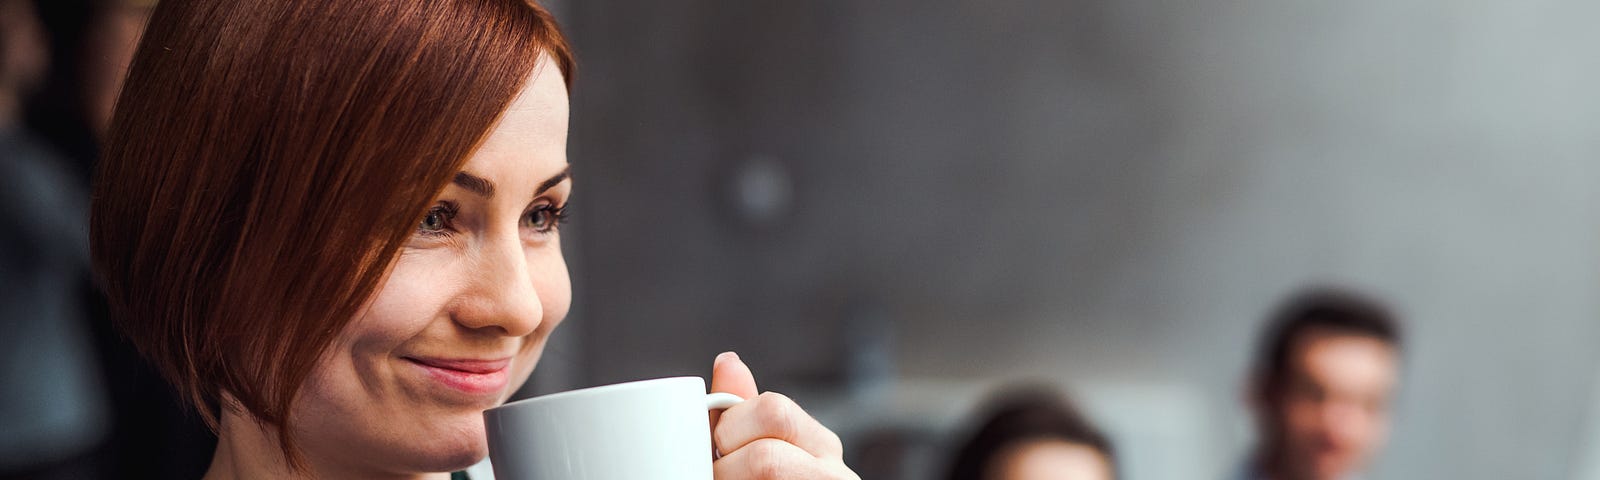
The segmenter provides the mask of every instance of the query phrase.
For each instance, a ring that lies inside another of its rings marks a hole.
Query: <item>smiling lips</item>
[[[462,392],[474,395],[500,394],[509,382],[508,367],[512,359],[506,358],[493,360],[454,359],[406,357],[404,359],[424,370],[432,379],[443,385]]]

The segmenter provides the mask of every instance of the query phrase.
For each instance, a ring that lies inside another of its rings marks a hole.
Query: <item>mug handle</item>
[[[706,404],[707,410],[723,410],[742,403],[744,399],[736,395],[723,392],[715,392],[706,395]],[[722,452],[713,446],[712,453],[712,460],[718,459],[722,456]]]
[[[726,409],[738,404],[742,403],[744,399],[733,394],[721,392],[707,394],[706,399],[707,410],[719,410]]]

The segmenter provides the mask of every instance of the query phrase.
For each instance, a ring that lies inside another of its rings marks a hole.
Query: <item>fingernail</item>
[[[720,365],[722,362],[727,361],[739,360],[739,356],[735,352],[731,351],[727,351],[718,355],[714,361],[714,365]]]

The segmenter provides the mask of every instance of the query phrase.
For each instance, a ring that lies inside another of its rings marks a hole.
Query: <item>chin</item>
[[[409,455],[404,455],[404,461],[409,464],[408,470],[419,472],[450,472],[463,470],[483,460],[487,455],[487,448],[482,442],[470,445],[444,445],[434,444],[425,446],[421,449],[413,449],[417,453]]]
[[[451,471],[460,470],[482,461],[488,454],[487,438],[484,426],[480,415],[474,415],[469,426],[459,430],[459,435],[449,440],[448,445],[440,445],[442,455],[441,459],[452,466]]]
[[[465,450],[454,452],[450,455],[439,458],[438,468],[429,469],[429,471],[442,472],[450,472],[459,471],[478,463],[487,457],[487,447],[473,450]]]
[[[461,421],[452,422],[448,425],[438,425],[430,435],[417,435],[409,439],[409,444],[399,452],[399,460],[411,466],[413,470],[421,472],[450,472],[462,470],[483,460],[488,454],[487,442],[482,421],[475,417]]]
[[[1350,466],[1348,462],[1340,461],[1335,462],[1330,462],[1320,463],[1316,471],[1316,478],[1326,480],[1338,480],[1344,478],[1354,472],[1354,468]]]

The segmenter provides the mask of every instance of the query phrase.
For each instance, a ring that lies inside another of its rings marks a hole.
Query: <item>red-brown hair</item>
[[[115,111],[95,186],[91,218],[93,262],[121,330],[214,429],[218,424],[217,403],[225,392],[258,421],[278,428],[282,448],[293,465],[299,462],[287,425],[290,406],[324,351],[379,285],[387,268],[431,201],[480,144],[546,53],[570,85],[574,58],[549,12],[525,0],[334,1],[330,0],[161,1],[148,26]]]

